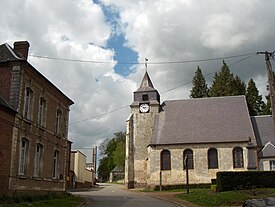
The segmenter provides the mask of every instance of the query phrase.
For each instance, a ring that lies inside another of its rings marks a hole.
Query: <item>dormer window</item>
[[[143,94],[142,97],[142,101],[148,101],[149,99],[148,94]]]

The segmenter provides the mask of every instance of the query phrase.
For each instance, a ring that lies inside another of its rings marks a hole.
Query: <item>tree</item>
[[[262,96],[260,95],[255,83],[253,80],[254,79],[250,79],[248,83],[248,85],[246,91],[246,99],[249,112],[250,115],[253,116],[262,114],[263,106]]]
[[[234,76],[236,77],[233,79],[232,87],[232,91],[231,94],[234,95],[245,95],[246,93],[246,86],[245,82],[241,80],[238,76]]]
[[[215,73],[214,79],[211,87],[209,91],[209,96],[211,97],[226,96],[241,95],[245,95],[245,84],[238,76],[234,77],[233,73],[231,73],[229,68],[225,62],[226,61],[223,61],[223,65],[221,69],[218,73]]]
[[[263,103],[262,111],[262,115],[272,115],[271,105],[270,96],[271,95],[267,95],[266,97],[267,103]]]
[[[262,113],[264,115],[272,115],[271,103],[270,94],[269,92],[269,95],[265,96],[267,101],[267,102],[263,104],[263,108]],[[275,79],[275,73],[273,72],[272,71],[273,77],[274,81]],[[269,90],[269,84],[267,87],[267,90]]]
[[[190,97],[193,98],[200,98],[207,97],[208,95],[208,88],[204,77],[202,71],[198,65],[197,71],[196,69],[195,75],[192,82],[193,86],[191,90],[189,91],[191,92]]]
[[[117,145],[116,149],[113,153],[114,160],[114,164],[117,166],[121,166],[124,167],[125,163],[125,142],[121,142],[117,143]]]
[[[100,159],[99,162],[99,166],[97,171],[98,173],[98,177],[102,178],[102,180],[103,182],[108,181],[109,176],[110,172],[108,169],[108,157],[104,157]]]
[[[104,157],[101,158],[99,162],[98,175],[100,177],[104,180],[102,181],[107,181],[111,171],[117,166],[121,166],[124,167],[125,155],[125,144],[126,136],[125,132],[117,132],[113,135],[115,135],[115,137],[111,139],[107,139],[103,141],[99,147],[101,153],[99,154]]]

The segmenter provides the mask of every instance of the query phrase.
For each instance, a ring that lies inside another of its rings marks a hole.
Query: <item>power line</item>
[[[168,90],[161,93],[162,94],[169,92],[185,85],[187,85],[193,82],[191,81],[193,80],[189,81],[185,83],[179,85],[170,89],[168,89]],[[250,58],[256,55],[255,52],[254,54],[244,58],[240,60],[228,65],[229,66],[231,66],[241,62]],[[206,77],[213,74],[219,70],[215,70],[215,71],[208,73],[205,75],[203,76]]]
[[[130,106],[130,104],[110,111],[108,111],[106,112],[89,118],[74,122],[69,125],[73,125],[90,120],[96,118],[97,118],[101,116],[105,116],[104,115],[112,113],[125,108]],[[166,91],[159,93],[162,94],[169,92],[185,85],[187,85],[193,82],[191,81],[193,80],[186,82],[175,87],[171,88]],[[231,66],[237,64],[246,60],[258,54],[254,53],[251,53],[250,56],[244,58],[228,65],[229,66]],[[208,73],[205,75],[204,75],[205,77],[210,75],[213,74],[219,70],[215,70],[215,71]]]
[[[97,115],[96,115],[92,117],[77,121],[70,124],[68,125],[74,125],[78,123],[84,122],[92,119],[97,118],[101,116],[108,115],[106,114],[112,113],[119,110],[123,109],[127,107],[129,107],[129,105],[126,105],[128,106],[124,106],[119,108],[113,109],[115,110],[108,111],[104,113]]]
[[[188,60],[170,61],[155,61],[149,62],[151,61],[145,62],[123,62],[107,61],[87,60],[76,59],[64,58],[52,57],[48,56],[36,55],[31,54],[29,56],[41,59],[46,59],[63,61],[76,62],[84,63],[101,64],[108,64],[127,65],[139,65],[147,63],[148,64],[155,65],[174,64],[180,64],[189,63],[202,62],[213,61],[225,59],[230,59],[235,58],[252,55],[253,54],[255,54],[255,52],[251,53],[249,53],[237,55],[220,57],[211,58],[201,59]]]

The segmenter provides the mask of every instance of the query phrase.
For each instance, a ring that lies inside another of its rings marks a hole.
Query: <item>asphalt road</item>
[[[178,205],[176,205],[168,201],[163,200],[155,198],[149,196],[144,193],[133,191],[125,190],[123,185],[107,184],[99,184],[99,186],[88,191],[78,192],[73,192],[73,194],[78,195],[87,199],[88,203],[85,207],[174,207]]]

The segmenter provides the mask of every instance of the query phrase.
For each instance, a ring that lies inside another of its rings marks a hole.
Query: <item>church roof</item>
[[[145,91],[153,91],[151,90],[155,91],[156,90],[153,85],[151,80],[147,72],[147,70],[144,75],[143,79],[139,88],[136,92]]]
[[[162,105],[163,112],[162,110],[157,116],[156,114],[151,145],[177,144],[208,143],[242,142],[248,142],[250,138],[255,145],[256,143],[245,98],[245,96],[229,96],[227,97],[219,97],[183,100],[165,101]]]

